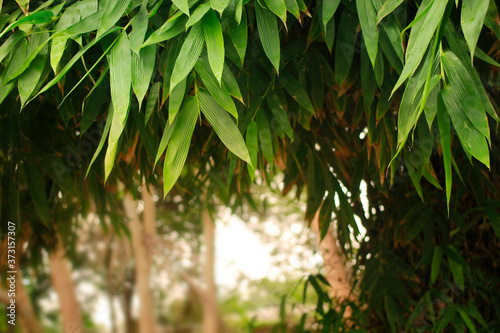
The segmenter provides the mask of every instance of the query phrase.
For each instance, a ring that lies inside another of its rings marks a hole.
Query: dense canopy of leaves
[[[190,0],[84,0],[80,1],[20,1],[4,3],[0,13],[0,95],[1,167],[2,217],[27,222],[36,237],[54,227],[71,229],[59,221],[53,211],[86,212],[90,195],[102,214],[109,209],[117,179],[130,186],[139,174],[155,184],[162,178],[165,196],[171,191],[207,198],[216,193],[225,203],[237,206],[250,197],[248,193],[255,176],[268,180],[282,170],[285,174],[284,193],[295,187],[298,195],[307,187],[307,220],[319,209],[323,233],[334,216],[341,245],[362,272],[359,302],[369,305],[354,318],[359,327],[377,331],[462,329],[490,331],[498,330],[500,311],[498,260],[500,231],[498,157],[488,151],[498,151],[498,42],[500,38],[499,13],[493,0],[411,0],[319,0]],[[350,235],[360,237],[356,220],[360,219],[368,231],[359,250],[354,252]],[[360,182],[367,183],[369,208],[365,214],[360,196]],[[323,312],[325,330],[334,323]]]

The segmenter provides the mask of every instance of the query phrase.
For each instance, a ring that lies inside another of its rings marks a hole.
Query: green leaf
[[[341,85],[345,80],[352,65],[355,47],[358,23],[353,14],[347,10],[343,10],[340,20],[335,52],[335,75],[338,85]]]
[[[472,321],[465,311],[462,308],[458,307],[457,308],[458,312],[462,318],[462,319],[471,333],[477,333],[477,331]]]
[[[268,164],[272,166],[273,164],[274,153],[273,152],[272,138],[268,120],[264,112],[261,111],[256,113],[255,120],[258,128],[258,132],[260,144],[265,158],[267,160]]]
[[[257,2],[255,6],[259,36],[264,50],[268,58],[271,62],[278,73],[279,73],[280,55],[280,41],[276,16],[272,14],[272,12],[264,8]]]
[[[479,93],[474,84],[471,84],[472,79],[465,67],[454,53],[450,51],[446,51],[441,57],[442,62],[446,76],[446,78],[449,82],[450,89],[451,89],[457,93],[456,97],[460,100],[460,104],[470,120],[474,125],[487,139],[489,142],[489,131],[488,120]]]
[[[484,20],[489,6],[490,0],[462,0],[461,22],[462,30],[470,50],[471,58],[471,62],[473,62],[475,48],[484,23]]]
[[[223,38],[221,25],[219,20],[216,15],[214,11],[209,11],[203,18],[203,25],[205,38],[205,42],[207,46],[207,50],[209,62],[213,72],[219,84],[221,83],[222,73],[225,59],[224,42]]]
[[[10,53],[13,47],[15,47],[18,42],[25,36],[25,32],[20,30],[18,30],[12,34],[0,47],[0,62]]]
[[[203,89],[200,89],[199,94],[200,106],[201,110],[216,133],[224,144],[230,151],[241,159],[251,164],[251,160],[246,146],[242,136],[238,128],[229,115],[224,109],[222,109],[209,93]]]
[[[401,85],[416,69],[420,63],[428,47],[435,32],[443,17],[448,1],[440,1],[432,0],[433,2],[432,6],[426,14],[412,28],[408,44],[406,55],[406,63],[400,76],[392,91],[392,95]],[[424,8],[424,4],[423,2],[418,10]]]
[[[245,8],[243,8],[241,18],[241,23],[238,23],[235,21],[230,20],[229,25],[229,31],[232,42],[235,47],[242,64],[243,64],[246,52],[248,37],[247,15],[246,14]]]
[[[223,11],[227,8],[230,2],[230,0],[210,0],[210,4],[213,10],[218,11],[222,16]]]
[[[148,13],[147,6],[143,4],[139,12],[131,21],[132,29],[131,33],[129,35],[131,49],[134,53],[138,53],[141,46],[143,44],[146,33],[148,26]]]
[[[177,122],[178,118],[177,116],[171,124],[167,123],[165,126],[161,140],[159,146],[156,156],[154,165],[155,167],[157,163],[161,157],[161,156],[165,150],[169,142],[173,132],[175,129]]]
[[[286,28],[286,19],[287,15],[286,14],[287,10],[285,1],[281,0],[264,0],[269,10],[274,13],[274,14],[280,18],[285,26]]]
[[[434,253],[431,266],[431,283],[434,284],[440,272],[440,268],[442,259],[442,251],[441,247],[437,247],[434,249]]]
[[[307,110],[312,114],[314,114],[314,108],[308,96],[306,91],[302,85],[288,72],[283,72],[278,80],[283,87],[292,97],[299,105],[303,107]]]
[[[152,33],[142,46],[143,47],[150,45],[159,43],[170,39],[182,33],[187,29],[186,24],[188,19],[185,15],[177,14],[166,21],[164,25],[157,30]]]
[[[201,20],[211,7],[209,3],[203,3],[198,6],[191,15],[186,24],[186,29],[187,29],[195,24]]]
[[[447,306],[447,307],[443,309],[441,318],[439,321],[435,331],[438,332],[442,332],[454,318],[456,315],[457,311],[455,307],[453,306]]]
[[[87,177],[90,170],[93,164],[98,156],[104,145],[108,136],[113,118],[113,108],[114,110],[112,103],[110,103],[110,105],[106,121],[105,126],[103,130],[101,138],[97,148],[94,154],[87,170],[86,173],[85,177]]]
[[[394,11],[404,0],[386,0],[384,4],[380,10],[379,11],[376,18],[377,26],[382,20],[382,19]]]
[[[322,7],[322,18],[323,26],[327,28],[328,24],[333,17],[340,3],[340,0],[323,0]]]
[[[108,0],[101,19],[96,38],[100,37],[103,33],[107,31],[122,17],[130,3],[131,0]]]
[[[466,151],[488,167],[489,167],[489,156],[488,145],[486,139],[474,126],[467,116],[460,103],[460,98],[457,91],[448,86],[442,92],[443,101],[449,114],[462,146]]]
[[[238,24],[238,26],[241,22],[241,18],[243,13],[244,6],[243,5],[243,0],[235,0],[237,1],[236,5],[235,14],[235,20]]]
[[[53,12],[51,11],[39,11],[22,18],[21,19],[16,21],[11,24],[0,33],[0,38],[1,38],[9,31],[20,25],[29,24],[45,24],[51,22],[54,18]]]
[[[286,8],[296,19],[299,19],[300,17],[300,10],[298,4],[296,0],[285,0]]]
[[[180,108],[185,95],[186,90],[187,78],[183,80],[178,84],[176,86],[172,91],[170,94],[169,101],[169,123],[171,124]]]
[[[80,129],[82,136],[93,123],[100,110],[102,105],[106,100],[107,96],[109,96],[109,82],[105,85],[101,84],[108,78],[109,67],[107,65],[105,69],[101,74],[99,78],[94,85],[89,93],[85,98],[82,104],[82,120],[81,124]]]
[[[62,36],[57,36],[53,38],[51,42],[50,57],[50,61],[52,69],[56,74],[61,59],[67,44],[67,40],[71,37],[67,34],[63,34]],[[67,28],[73,25],[78,22],[82,18],[76,4],[74,4],[65,10],[65,11],[58,21],[55,27],[57,31],[58,30],[62,30]]]
[[[272,114],[273,114],[274,118],[277,122],[278,126],[282,129],[292,141],[294,137],[293,131],[288,118],[288,115],[283,104],[281,100],[275,91],[272,90],[268,92],[266,99]]]
[[[451,142],[450,123],[450,119],[446,111],[441,91],[438,93],[437,108],[437,117],[441,143],[445,173],[445,183],[446,191],[447,203],[448,217],[449,215],[449,206],[451,195],[452,180],[451,159]]]
[[[225,84],[219,85],[215,77],[211,71],[208,61],[200,57],[197,62],[195,66],[195,70],[200,76],[205,86],[212,96],[217,102],[220,106],[226,110],[238,120],[238,113],[235,105],[227,89],[226,88]]]
[[[145,123],[147,123],[149,119],[153,112],[159,97],[161,86],[161,82],[155,82],[149,91],[146,107],[145,116]]]
[[[372,63],[372,66],[375,66],[375,62],[377,57],[379,33],[377,27],[376,16],[377,14],[373,5],[372,1],[360,0],[356,0],[356,4],[360,23],[367,51]]]
[[[198,23],[192,27],[182,46],[174,66],[170,80],[170,92],[172,92],[173,88],[187,76],[194,66],[202,51],[204,42],[204,36],[202,24]]]
[[[139,110],[141,109],[142,102],[147,91],[154,71],[156,55],[156,45],[151,45],[144,48],[140,49],[138,53],[132,53],[132,68],[131,72],[132,78],[132,87],[135,94],[138,100]]]
[[[189,17],[190,15],[189,11],[189,7],[188,0],[172,0],[172,1],[175,5],[178,8]]]
[[[248,150],[249,155],[252,162],[251,164],[247,164],[247,168],[250,176],[251,182],[253,182],[255,175],[255,168],[252,166],[257,166],[258,144],[258,130],[257,125],[253,120],[247,128],[246,135],[246,143]]]
[[[111,97],[114,110],[113,116],[105,159],[105,180],[107,179],[113,167],[118,141],[125,126],[128,115],[130,104],[130,93],[132,82],[131,65],[131,55],[130,44],[126,32],[122,31],[117,43],[113,46],[108,56],[108,60],[110,69],[110,83]]]
[[[170,140],[165,156],[163,173],[164,183],[164,196],[166,196],[176,182],[180,174],[185,163],[191,142],[191,140],[199,113],[199,106],[198,101],[195,97],[191,96],[186,102],[179,114],[175,129],[172,134]]]
[[[45,225],[50,228],[51,224],[51,215],[47,196],[45,186],[40,169],[35,165],[34,160],[30,158],[26,158],[23,163],[24,167],[29,190],[33,203],[38,214]]]
[[[27,70],[26,70],[19,76],[18,81],[18,85],[22,108],[28,99],[34,91],[43,73],[48,56],[48,45],[44,42],[44,46],[36,57],[31,63]],[[43,40],[48,40],[48,33],[33,35],[29,44],[28,51],[30,47],[32,48],[36,45],[43,43]]]
[[[235,78],[232,72],[226,64],[224,64],[224,68],[222,78],[223,84],[226,88],[230,95],[234,97],[244,104],[243,99],[238,83]]]

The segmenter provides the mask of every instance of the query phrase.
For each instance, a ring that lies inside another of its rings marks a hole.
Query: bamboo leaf
[[[224,64],[224,68],[222,77],[223,83],[230,95],[231,95],[243,103],[243,99],[238,83],[235,78],[232,72],[226,64]]]
[[[284,88],[300,106],[304,107],[307,110],[312,114],[314,114],[314,108],[309,98],[305,89],[291,74],[287,72],[283,72],[280,77],[279,80],[280,83]]]
[[[294,137],[292,128],[289,121],[288,116],[285,110],[285,108],[281,101],[279,97],[273,89],[272,91],[268,92],[266,100],[267,100],[270,110],[278,124],[278,125],[286,134],[292,141]]]
[[[181,172],[186,160],[199,111],[199,105],[197,100],[195,97],[191,96],[186,102],[179,115],[175,129],[171,135],[170,142],[165,155],[163,174],[164,180],[164,195],[165,197],[175,184]]]
[[[230,0],[210,0],[210,4],[213,10],[218,11],[222,16],[223,11],[227,8],[230,2]]]
[[[479,93],[474,84],[471,84],[472,79],[465,67],[454,53],[450,51],[446,51],[441,57],[442,62],[450,88],[454,91],[456,91],[456,96],[459,100],[463,110],[467,115],[472,124],[486,137],[489,142],[490,139],[488,121],[485,109],[484,108]]]
[[[222,73],[224,65],[225,54],[224,47],[224,42],[223,38],[221,25],[219,20],[216,15],[214,11],[209,11],[203,18],[203,25],[205,38],[205,42],[207,46],[208,59],[213,72],[219,84],[221,83]]]
[[[264,112],[261,111],[256,113],[255,120],[258,128],[258,132],[260,144],[265,158],[270,166],[274,165],[273,164],[274,153],[273,152],[273,140],[270,129],[268,120]]]
[[[432,0],[433,2],[432,6],[430,9],[418,23],[412,28],[406,54],[406,63],[400,76],[392,91],[392,95],[401,85],[417,68],[420,63],[437,28],[443,17],[446,7],[448,1],[440,1]],[[423,2],[420,8],[425,7]]]
[[[378,25],[382,19],[394,11],[404,0],[386,0],[384,4],[377,14],[376,21]]]
[[[191,15],[187,22],[186,23],[186,29],[190,27],[199,22],[208,11],[211,7],[209,3],[203,3],[198,6]]]
[[[50,22],[55,19],[52,11],[39,11],[22,18],[21,19],[14,22],[5,28],[0,34],[0,38],[1,38],[9,31],[20,25],[29,24],[45,24]]]
[[[147,6],[143,4],[139,12],[131,21],[132,29],[131,33],[129,35],[131,49],[134,53],[138,53],[141,46],[143,44],[146,33],[148,26],[148,13]]]
[[[442,259],[442,251],[441,247],[437,247],[434,249],[434,253],[431,266],[431,283],[433,284],[436,280],[440,272],[440,268]]]
[[[255,168],[252,166],[257,166],[258,144],[258,133],[257,124],[253,120],[247,128],[246,135],[246,143],[252,164],[247,164],[247,169],[249,173],[251,182],[253,182],[255,175]]]
[[[190,15],[189,11],[189,7],[188,0],[172,0],[172,1],[175,5],[178,8],[189,17]]]
[[[251,164],[252,163],[246,146],[242,136],[236,125],[226,111],[222,109],[209,93],[203,89],[200,89],[199,94],[200,106],[201,110],[216,133],[224,144],[230,151],[241,159]]]
[[[0,62],[11,52],[12,48],[16,46],[19,41],[25,36],[25,32],[20,30],[18,30],[12,34],[0,47]]]
[[[203,48],[204,38],[203,28],[200,22],[192,27],[182,46],[174,66],[170,80],[170,93],[174,87],[186,77],[194,66],[200,55]]]
[[[276,17],[271,11],[264,8],[257,2],[255,6],[259,36],[264,50],[268,58],[271,62],[278,73],[279,73],[280,55],[280,42]]]
[[[471,62],[473,62],[474,54],[476,47],[477,42],[483,26],[485,17],[489,6],[490,0],[462,0],[461,22],[462,30],[470,50],[471,58]]]
[[[151,78],[153,74],[155,65],[156,53],[156,45],[151,45],[144,48],[141,48],[138,53],[132,53],[132,67],[131,71],[132,79],[132,87],[135,94],[138,100],[139,110],[141,109],[142,102],[145,96],[150,84]]]
[[[340,0],[323,0],[322,7],[322,18],[323,26],[327,28],[328,24],[333,17],[340,3]]]
[[[296,0],[285,0],[286,8],[295,18],[299,20],[300,18],[300,10],[298,4]]]
[[[285,26],[286,28],[286,19],[287,15],[286,14],[287,10],[285,1],[283,0],[264,0],[269,10],[274,13],[274,14],[280,18]]]
[[[451,195],[452,180],[451,159],[451,142],[450,123],[450,119],[446,111],[441,92],[438,93],[437,108],[437,117],[441,143],[445,173],[445,182],[447,202],[448,215],[449,217],[449,206]]]
[[[161,82],[155,82],[149,91],[149,92],[146,105],[145,118],[145,123],[147,123],[153,112],[159,97],[161,86]]]
[[[355,47],[358,24],[352,13],[347,10],[343,10],[341,16],[339,26],[339,30],[337,38],[335,53],[335,75],[338,85],[341,85],[345,80],[352,65]]]
[[[185,95],[186,90],[187,78],[183,80],[178,84],[176,86],[172,91],[170,94],[169,101],[169,121],[170,125],[172,123],[180,108]]]
[[[360,23],[364,39],[365,45],[373,67],[375,67],[375,62],[377,57],[379,33],[377,27],[376,16],[377,14],[373,5],[372,1],[360,0],[356,0],[356,4]]]
[[[114,25],[115,25],[125,12],[130,3],[131,0],[108,0],[101,19],[96,38],[100,37],[103,33],[107,31]]]
[[[184,15],[177,14],[168,19],[164,25],[157,30],[152,33],[144,43],[141,47],[145,47],[149,45],[161,43],[162,42],[171,39],[185,31],[187,29],[186,24],[188,18]]]
[[[485,138],[475,127],[469,119],[462,108],[457,90],[452,90],[454,87],[447,86],[442,92],[442,97],[448,113],[451,119],[460,141],[464,150],[489,167],[489,155],[488,146]]]
[[[242,11],[241,20],[240,24],[239,22],[230,20],[229,25],[229,31],[232,42],[235,47],[242,64],[243,64],[246,52],[248,37],[247,15],[245,10],[243,7]]]
[[[219,84],[210,69],[209,63],[204,59],[201,56],[195,66],[196,71],[200,76],[205,86],[212,96],[217,102],[220,106],[226,110],[238,120],[238,113],[235,105],[226,88],[225,84],[219,85]]]
[[[171,124],[167,123],[164,129],[163,133],[156,156],[154,165],[155,167],[157,163],[161,157],[161,156],[165,150],[175,129],[177,122],[178,118],[177,116]]]
[[[462,319],[471,333],[477,333],[477,331],[475,328],[475,326],[470,318],[464,310],[459,307],[457,307],[458,312],[462,318]]]

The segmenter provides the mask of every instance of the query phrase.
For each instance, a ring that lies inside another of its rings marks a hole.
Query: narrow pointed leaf
[[[281,19],[284,25],[286,26],[286,19],[287,15],[286,14],[287,10],[285,1],[283,0],[264,0],[269,10],[272,12]]]
[[[375,66],[375,62],[377,57],[378,48],[379,32],[377,28],[376,17],[376,12],[374,7],[372,1],[360,0],[356,0],[356,4],[360,23],[367,51],[373,66]]]
[[[230,95],[231,95],[243,103],[243,98],[237,81],[232,72],[226,64],[224,64],[224,68],[222,77],[223,83],[225,86]]]
[[[143,43],[148,26],[148,15],[147,6],[143,5],[140,10],[138,14],[133,18],[131,23],[132,27],[132,30],[129,36],[130,43],[131,49],[134,53],[138,53],[139,49]]]
[[[189,7],[188,0],[172,0],[172,1],[177,7],[178,8],[184,13],[188,16],[190,16],[189,9]]]
[[[257,2],[255,6],[259,36],[264,50],[268,58],[271,62],[278,73],[279,73],[280,55],[280,42],[276,17],[270,10],[264,8]]]
[[[97,31],[97,37],[101,36],[105,32],[111,28],[122,16],[125,12],[130,3],[131,0],[108,0],[103,14],[100,23],[99,27]]]
[[[199,93],[200,107],[201,110],[216,133],[223,143],[230,151],[241,159],[251,164],[251,160],[245,143],[241,134],[236,125],[227,112],[219,106],[217,102],[210,95],[207,91],[200,89]]]
[[[323,26],[327,27],[329,22],[333,17],[340,3],[340,0],[323,0],[322,7],[322,18]]]
[[[171,124],[167,123],[165,126],[159,146],[156,156],[154,165],[156,166],[157,163],[161,157],[167,146],[169,142],[173,132],[175,129],[177,122],[178,118],[177,116]]]
[[[9,31],[20,25],[27,24],[45,24],[51,22],[54,18],[53,12],[51,11],[39,11],[22,18],[19,20],[17,20],[5,28],[0,34],[0,38],[1,38]]]
[[[384,4],[380,10],[379,11],[376,18],[376,19],[378,25],[382,19],[394,11],[404,0],[386,0]]]
[[[199,22],[208,11],[211,7],[209,3],[203,3],[197,7],[191,15],[186,24],[186,29],[190,27]]]
[[[144,43],[142,46],[143,47],[150,45],[159,43],[173,38],[182,33],[186,30],[186,23],[189,19],[184,15],[174,15],[161,27],[157,30],[152,33]]]
[[[246,143],[252,164],[247,164],[247,169],[249,173],[251,182],[253,182],[255,175],[255,168],[252,166],[257,166],[258,144],[258,131],[257,124],[253,120],[247,128],[246,135]]]
[[[222,15],[223,11],[227,8],[230,2],[230,0],[210,0],[210,4],[213,10],[217,11],[218,12]]]
[[[267,100],[270,110],[278,124],[278,125],[286,134],[292,141],[294,137],[293,131],[284,106],[281,101],[278,95],[273,91],[268,92],[266,100]]]
[[[185,95],[186,88],[187,78],[183,80],[178,84],[176,86],[172,91],[169,98],[169,121],[170,125],[172,123],[180,108]]]
[[[203,26],[199,23],[192,27],[182,46],[174,66],[170,80],[170,93],[173,89],[173,88],[187,76],[194,66],[200,55],[203,48],[204,40]]]
[[[111,102],[109,109],[104,128],[101,137],[100,141],[92,158],[86,173],[85,177],[87,177],[90,170],[93,164],[97,158],[105,143],[109,133],[113,117],[113,107]]]
[[[204,30],[205,42],[207,46],[207,50],[209,62],[213,72],[220,85],[221,82],[222,74],[224,63],[225,56],[223,35],[222,34],[222,30],[220,22],[216,15],[214,11],[209,11],[203,18],[203,26]]]
[[[292,97],[299,105],[303,107],[307,110],[312,114],[314,114],[314,108],[308,96],[306,91],[302,85],[288,72],[283,72],[279,79],[280,83],[283,87]]]
[[[264,155],[269,165],[272,165],[274,156],[273,149],[273,138],[271,135],[271,133],[268,120],[264,112],[261,111],[256,113],[255,120],[258,128],[258,132],[260,144],[262,150]]]
[[[241,22],[239,23],[235,21],[230,20],[229,25],[229,31],[231,39],[241,61],[241,64],[243,64],[247,48],[248,34],[247,17],[245,9],[243,7],[241,18]]]
[[[140,49],[138,53],[132,53],[132,84],[133,90],[138,100],[139,110],[141,109],[142,102],[145,96],[150,84],[151,78],[152,77],[155,65],[156,51],[156,45],[150,45],[150,46]]]
[[[149,91],[149,92],[146,105],[145,118],[145,123],[147,123],[152,114],[157,103],[159,98],[161,86],[161,82],[155,82]]]
[[[163,176],[164,178],[164,196],[173,188],[180,174],[185,163],[191,142],[191,140],[198,116],[199,112],[199,107],[198,102],[195,97],[190,97],[186,102],[179,114],[175,129],[172,133],[165,157],[164,162]]]
[[[442,94],[441,91],[438,95],[437,115],[438,125],[443,156],[443,160],[445,172],[445,182],[447,202],[448,215],[449,217],[449,206],[451,195],[452,178],[451,161],[451,146],[450,119],[446,111],[444,103],[442,99]]]
[[[479,36],[483,26],[485,17],[489,6],[490,0],[463,0],[462,3],[461,20],[461,24],[464,35],[471,54],[471,63],[474,57],[474,53]]]
[[[195,66],[196,71],[200,76],[205,86],[212,96],[222,108],[223,108],[234,116],[237,121],[238,119],[238,113],[235,105],[230,95],[224,84],[220,85],[219,84],[210,69],[209,63],[204,58],[200,58]]]
[[[48,227],[51,225],[51,216],[45,185],[42,180],[43,179],[39,169],[35,164],[33,160],[29,158],[26,158],[23,163],[27,180],[28,186],[29,191],[34,205],[37,212],[44,224]]]

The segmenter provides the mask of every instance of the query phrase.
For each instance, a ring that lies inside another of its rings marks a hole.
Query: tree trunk
[[[321,242],[321,236],[319,222],[319,213],[320,209],[318,209],[311,223],[311,228],[317,235],[317,242],[324,261],[325,275],[326,280],[330,283],[330,288],[329,293],[332,298],[336,298],[341,302],[350,298],[350,294],[351,286],[348,280],[348,275],[347,270],[344,264],[345,260],[340,250],[337,245],[336,240],[333,235],[330,228]]]
[[[68,333],[84,333],[84,326],[81,312],[78,300],[77,301],[75,286],[71,275],[70,264],[68,260],[65,256],[65,251],[60,237],[59,236],[55,249],[49,253],[49,258],[50,276],[52,285],[58,296],[60,305],[60,310],[63,332]]]
[[[16,277],[16,311],[18,316],[15,321],[23,328],[22,332],[31,333],[43,333],[42,328],[35,314],[30,300],[22,282],[21,274],[18,273]],[[8,292],[5,290],[0,290],[0,302],[8,305],[10,302],[10,297],[8,297]]]
[[[205,260],[205,268],[204,273],[206,288],[206,300],[202,302],[203,306],[203,333],[219,333],[219,318],[216,293],[215,279],[214,275],[215,237],[215,225],[207,209],[202,210],[202,217],[204,240],[206,249]]]
[[[144,232],[136,208],[136,202],[129,193],[126,193],[123,202],[126,214],[130,221],[130,227],[132,242],[132,246],[135,258],[136,284],[140,304],[139,323],[139,332],[155,332],[155,322],[153,310],[153,301],[152,294],[149,283],[150,283],[151,253],[146,244],[147,237]],[[149,217],[152,212],[147,210],[151,209],[149,203],[145,203],[145,208],[144,215]],[[143,188],[143,195],[147,190]]]

